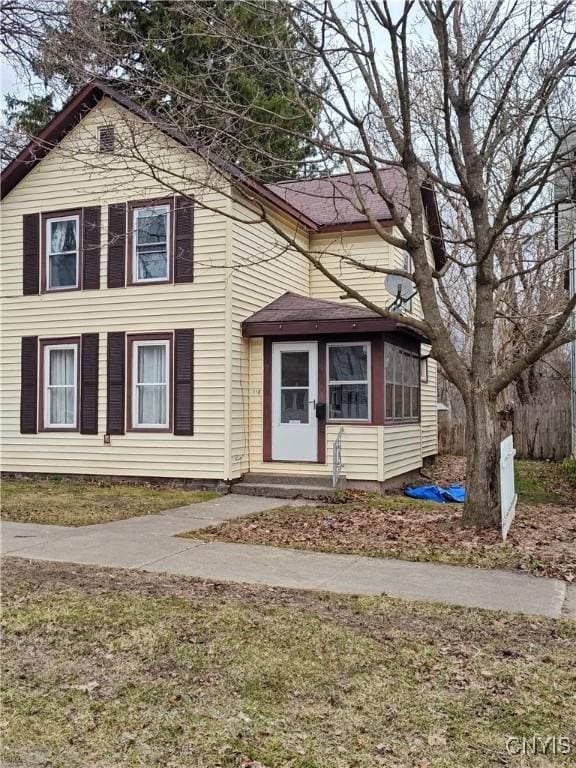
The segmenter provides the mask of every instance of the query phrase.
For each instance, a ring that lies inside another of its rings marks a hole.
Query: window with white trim
[[[43,348],[44,359],[43,364],[44,400],[43,405],[44,429],[73,429],[77,428],[78,380],[78,343],[63,343],[61,344],[46,344]]]
[[[45,223],[46,227],[46,290],[58,290],[73,289],[79,287],[79,250],[80,220],[78,214],[68,216],[47,218]]]
[[[370,421],[370,342],[355,342],[354,343],[332,344],[327,344],[328,398],[328,420]]]
[[[167,429],[170,424],[170,342],[166,340],[134,340],[132,344],[132,415],[132,428],[139,429]]]
[[[169,280],[170,272],[169,266],[171,257],[170,248],[170,207],[167,203],[162,205],[137,207],[133,209],[133,264],[132,268],[133,282],[138,283],[165,281]]]

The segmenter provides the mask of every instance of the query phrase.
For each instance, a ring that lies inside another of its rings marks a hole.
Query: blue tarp
[[[435,485],[427,485],[429,486],[411,487],[404,488],[404,493],[409,497],[422,500],[428,500],[440,503],[445,503],[454,502],[463,503],[465,499],[465,490],[463,486],[459,485],[451,485],[445,488]]]

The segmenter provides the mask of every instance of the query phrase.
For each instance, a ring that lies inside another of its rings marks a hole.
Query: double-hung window
[[[43,345],[43,429],[76,429],[78,425],[78,341],[55,343],[48,342]]]
[[[328,394],[328,420],[369,421],[370,417],[370,343],[327,344]]]
[[[140,206],[132,208],[132,283],[163,282],[170,280],[171,265],[171,215],[170,204]]]
[[[131,341],[131,367],[132,382],[131,393],[131,425],[133,429],[169,429],[171,416],[170,409],[171,349],[171,343],[169,338],[162,339],[139,339]]]
[[[80,252],[79,248],[80,236],[80,216],[75,214],[58,217],[45,217],[45,280],[46,290],[50,291],[75,289],[79,287],[79,274]]]

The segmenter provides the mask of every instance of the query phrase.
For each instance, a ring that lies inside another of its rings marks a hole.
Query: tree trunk
[[[466,451],[467,462],[466,479],[466,500],[462,520],[464,525],[475,526],[481,528],[500,527],[500,502],[499,457],[500,430],[496,412],[496,403],[485,390],[473,392],[467,404]]]

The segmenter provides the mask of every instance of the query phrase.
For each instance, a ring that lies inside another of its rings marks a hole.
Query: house
[[[343,291],[305,258],[309,252],[340,279],[382,307],[392,302],[382,277],[341,259],[343,253],[362,263],[403,267],[406,255],[383,241],[349,200],[354,193],[349,176],[264,186],[214,157],[209,158],[168,127],[161,128],[123,94],[95,82],[83,88],[2,174],[3,471],[178,479],[210,485],[260,476],[331,483],[335,465],[350,484],[374,489],[409,477],[437,452],[436,367],[423,336],[405,324],[402,313],[393,321],[341,296]],[[430,257],[441,268],[445,256],[433,191],[422,189],[431,236]],[[394,169],[381,172],[398,206],[408,214],[403,176]],[[358,176],[382,226],[391,226],[390,212],[363,177]],[[416,297],[406,311],[422,314]]]

